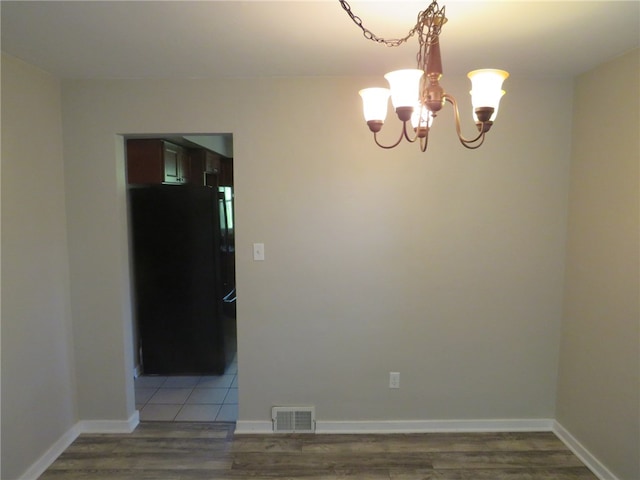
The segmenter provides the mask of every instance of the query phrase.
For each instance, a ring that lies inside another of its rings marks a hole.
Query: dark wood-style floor
[[[148,422],[140,424],[132,434],[81,435],[50,467],[39,480],[65,479],[120,480],[270,479],[415,480],[598,480],[552,433],[470,433],[365,435],[233,435],[234,423],[176,423]]]

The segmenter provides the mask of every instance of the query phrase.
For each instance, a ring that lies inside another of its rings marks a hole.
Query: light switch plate
[[[265,261],[264,243],[254,243],[253,246],[253,257],[254,261]]]

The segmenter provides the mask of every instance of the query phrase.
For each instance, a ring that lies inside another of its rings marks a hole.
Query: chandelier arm
[[[394,144],[390,145],[385,145],[381,144],[378,140],[377,135],[378,132],[374,132],[374,140],[376,144],[380,147],[384,149],[390,149],[394,148],[399,145],[402,140],[406,135],[406,122],[404,122],[403,125],[403,129],[398,139]]]
[[[475,149],[479,147],[483,144],[485,137],[486,131],[484,127],[484,122],[480,123],[479,128],[480,132],[475,138],[471,139],[467,139],[461,134],[460,117],[457,102],[455,97],[446,93],[443,96],[445,100],[452,104],[454,112],[455,127],[459,140],[463,146],[469,149]]]
[[[415,129],[415,136],[412,138],[409,137],[407,126],[408,121],[404,121],[403,124],[403,130],[404,138],[410,143],[414,143],[419,137],[419,133],[417,129]]]
[[[418,132],[416,130],[416,135],[412,138],[409,136],[407,126],[408,121],[403,121],[403,125],[402,130],[398,139],[396,142],[390,145],[384,145],[379,142],[377,136],[377,132],[374,132],[374,140],[377,145],[382,148],[386,149],[390,149],[394,148],[400,144],[404,137],[408,142],[413,143],[419,138]],[[422,140],[421,143],[422,146]]]
[[[426,134],[425,136],[420,138],[420,148],[423,153],[426,152],[428,145],[429,137],[429,133],[430,129],[428,127],[426,130]]]

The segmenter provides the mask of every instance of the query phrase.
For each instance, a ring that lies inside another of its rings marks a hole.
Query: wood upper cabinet
[[[190,177],[190,165],[188,152],[185,148],[163,141],[164,147],[163,151],[164,159],[164,183],[175,183],[180,184],[185,183],[189,183]]]
[[[216,187],[218,185],[217,178],[220,172],[221,155],[208,150],[202,149],[191,149],[190,154],[191,164],[192,182],[198,184],[212,186]]]
[[[127,144],[127,180],[129,184],[179,184],[190,183],[190,163],[188,150],[182,147],[160,139],[128,139]]]
[[[234,186],[233,173],[233,158],[221,157],[220,162],[220,175],[219,184],[222,186]]]

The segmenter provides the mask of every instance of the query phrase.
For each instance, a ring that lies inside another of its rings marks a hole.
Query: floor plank
[[[235,424],[229,423],[142,422],[131,434],[81,435],[50,467],[39,480],[149,480],[240,480],[294,480],[598,480],[564,445],[554,434],[546,432],[355,435],[233,435]]]

